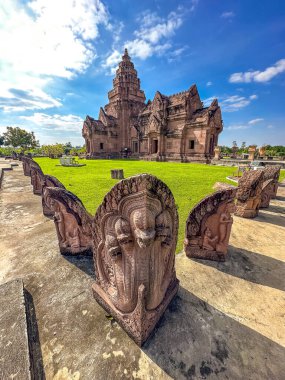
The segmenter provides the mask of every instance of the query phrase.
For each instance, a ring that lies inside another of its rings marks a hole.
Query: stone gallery
[[[213,157],[215,148],[218,144],[218,137],[223,128],[221,112],[217,99],[213,100],[209,107],[203,107],[196,85],[192,85],[188,90],[168,96],[164,95],[157,91],[152,101],[145,102],[146,98],[144,92],[140,87],[140,80],[126,49],[113,80],[113,89],[108,93],[109,103],[100,109],[98,121],[88,115],[84,121],[82,133],[86,143],[87,157],[100,158],[131,156],[144,159],[161,161],[174,160],[185,162],[192,161],[199,161],[204,162]]]

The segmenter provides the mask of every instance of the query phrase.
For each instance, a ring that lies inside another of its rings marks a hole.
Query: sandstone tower
[[[82,134],[86,142],[87,156],[95,158],[119,157],[127,153],[132,156],[150,160],[176,160],[184,162],[191,161],[205,161],[214,155],[214,149],[218,142],[218,135],[223,130],[220,107],[216,98],[209,107],[203,107],[196,85],[192,85],[189,90],[169,96],[164,95],[157,91],[152,101],[145,102],[145,94],[140,88],[140,80],[126,48],[113,81],[113,88],[108,94],[109,103],[100,109],[98,121],[88,115],[84,121]]]

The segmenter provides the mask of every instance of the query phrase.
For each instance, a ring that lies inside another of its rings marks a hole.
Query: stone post
[[[217,145],[214,149],[214,155],[215,153],[214,158],[216,160],[220,160],[220,158],[221,148],[218,146]]]
[[[111,171],[111,178],[114,179],[124,179],[124,174],[123,169],[114,169],[112,170]]]
[[[232,149],[232,158],[235,159],[237,158],[237,154],[238,148],[237,146],[233,146]]]
[[[265,152],[266,148],[263,146],[259,148],[259,157],[264,157],[265,156]]]
[[[248,153],[249,151],[249,160],[253,161],[254,159],[255,154],[256,150],[256,146],[249,146]]]

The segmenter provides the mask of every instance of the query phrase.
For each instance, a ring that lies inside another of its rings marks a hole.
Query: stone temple
[[[157,91],[152,101],[145,102],[146,98],[144,92],[140,87],[140,80],[128,53],[126,48],[113,82],[113,89],[108,92],[109,103],[100,109],[98,121],[88,115],[83,124],[82,134],[86,143],[87,158],[114,158],[128,155],[129,156],[148,160],[167,161],[199,161],[204,162],[213,157],[215,147],[218,143],[218,137],[223,128],[221,112],[217,99],[213,100],[209,107],[203,107],[196,85],[192,85],[188,90],[168,96],[164,95]]]

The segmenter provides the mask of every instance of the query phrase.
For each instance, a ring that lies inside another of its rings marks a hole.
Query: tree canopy
[[[23,151],[33,148],[37,147],[39,144],[35,137],[34,132],[29,132],[25,130],[18,127],[12,127],[8,126],[7,131],[3,134],[4,140],[4,144],[7,146],[11,146],[14,148],[19,148]]]

